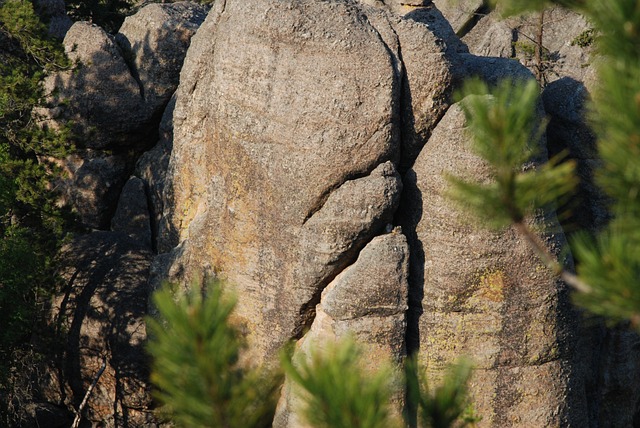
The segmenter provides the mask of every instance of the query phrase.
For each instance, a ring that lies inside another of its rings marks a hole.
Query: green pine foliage
[[[34,10],[33,3],[25,0],[0,0],[0,327],[0,425],[18,424],[15,413],[7,411],[16,403],[7,402],[4,397],[15,396],[15,362],[12,356],[27,346],[31,334],[37,326],[40,313],[38,304],[58,286],[53,257],[72,220],[68,212],[58,205],[58,197],[53,190],[59,173],[54,163],[46,161],[52,156],[60,156],[70,151],[65,130],[57,131],[40,128],[35,109],[45,101],[41,83],[46,73],[70,66],[60,43],[48,37],[46,28]]]
[[[154,295],[154,302],[160,318],[147,318],[150,335],[148,349],[153,358],[151,380],[157,388],[155,396],[163,406],[162,412],[180,427],[252,428],[271,426],[282,378],[277,372],[242,367],[239,363],[240,352],[245,346],[237,330],[228,323],[235,304],[234,299],[224,292],[219,283],[211,282],[203,288],[195,287],[188,293],[174,292],[168,285]]]
[[[598,138],[598,150],[603,164],[597,172],[597,182],[611,199],[610,210],[613,218],[607,228],[594,237],[585,234],[579,235],[571,242],[577,265],[577,278],[566,272],[557,272],[580,292],[574,293],[575,301],[592,312],[614,320],[630,320],[636,328],[640,328],[640,81],[640,3],[636,0],[589,0],[537,1],[503,0],[498,2],[509,13],[537,10],[547,5],[553,4],[569,7],[584,14],[593,25],[594,42],[599,56],[598,63],[599,80],[590,105],[590,120]],[[469,122],[477,144],[486,147],[478,152],[496,167],[497,187],[510,188],[501,184],[500,165],[495,163],[495,158],[500,157],[514,162],[509,166],[507,161],[502,168],[521,169],[521,159],[511,155],[511,149],[505,149],[505,134],[515,146],[521,147],[524,159],[528,154],[527,149],[520,144],[521,134],[511,134],[509,121],[528,121],[531,115],[523,111],[528,101],[527,89],[520,88],[512,99],[522,98],[522,102],[502,101],[499,88],[495,97],[519,118],[505,116],[506,121],[494,127],[486,113],[491,109],[467,108]],[[516,180],[510,185],[514,192],[503,191],[498,195],[489,192],[475,184],[456,179],[454,185],[457,200],[463,200],[463,193],[470,197],[468,205],[479,211],[481,219],[486,219],[488,212],[499,218],[503,226],[508,218],[517,225],[523,210],[536,208],[540,202],[527,196],[528,189],[517,189]],[[570,175],[570,165],[552,162],[533,173],[548,176],[534,187],[545,190],[538,193],[561,197],[570,189],[574,181]],[[479,196],[468,195],[474,189],[479,189]],[[504,154],[500,155],[491,154],[491,148]]]
[[[148,350],[153,360],[151,379],[156,388],[155,396],[161,405],[160,414],[177,426],[187,428],[206,427],[245,428],[270,427],[283,380],[279,371],[248,369],[238,362],[245,345],[238,331],[229,324],[235,303],[219,282],[211,282],[203,288],[193,287],[190,292],[177,291],[167,284],[152,297],[159,315],[147,319],[150,336]],[[450,428],[467,426],[479,420],[470,410],[466,385],[472,369],[465,361],[453,367],[440,387],[429,390],[424,376],[420,376],[414,359],[408,359],[404,379],[408,404],[404,424],[391,409],[392,396],[398,397],[401,376],[388,365],[377,370],[365,369],[363,363],[363,350],[352,340],[344,340],[312,351],[308,357],[291,357],[291,352],[282,352],[281,364],[290,381],[294,382],[303,404],[299,410],[309,425],[318,428],[390,428],[399,427]]]
[[[293,362],[286,356],[281,359],[285,371],[289,378],[304,391],[303,398],[305,405],[301,410],[309,425],[318,428],[386,428],[398,426],[398,421],[392,421],[389,405],[392,391],[391,383],[392,375],[390,368],[384,368],[372,373],[363,369],[362,352],[353,340],[348,339],[340,343],[328,345],[323,351],[315,350],[309,358],[295,358]]]
[[[417,418],[420,422],[420,427],[431,428],[443,428],[472,426],[481,419],[474,413],[468,397],[467,383],[471,375],[472,366],[469,361],[463,359],[451,366],[440,386],[431,390],[425,376],[420,371],[415,358],[409,358],[405,364],[405,374],[406,378],[408,409],[417,409]],[[417,426],[415,417],[405,416],[409,426]]]
[[[543,208],[569,193],[574,188],[575,180],[573,174],[574,164],[570,162],[561,163],[553,162],[539,168],[525,168],[538,153],[531,143],[541,137],[542,127],[536,116],[536,105],[540,94],[536,81],[530,81],[525,84],[506,80],[490,91],[486,84],[478,81],[470,81],[465,86],[461,105],[468,122],[468,130],[473,139],[473,150],[489,164],[495,178],[492,183],[478,183],[455,177],[448,177],[451,184],[450,196],[460,207],[481,219],[485,225],[500,229],[514,223],[523,223],[527,214],[536,209]]]

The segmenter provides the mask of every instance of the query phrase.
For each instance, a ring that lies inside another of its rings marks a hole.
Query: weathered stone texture
[[[161,112],[178,86],[180,72],[191,38],[205,19],[208,9],[204,6],[189,1],[163,4],[149,4],[135,14],[125,19],[116,37],[116,41],[122,49],[134,76],[140,85],[142,98],[154,117]]]
[[[585,18],[574,12],[558,7],[545,9],[542,31],[544,78],[547,83],[567,76],[580,80],[589,79],[592,72],[593,52],[592,46],[582,46],[576,41],[592,27]],[[476,25],[463,37],[463,41],[468,45],[470,52],[477,55],[516,58],[533,71],[537,67],[533,53],[539,27],[539,15],[533,14],[523,17],[502,18],[499,11],[493,11],[480,19]]]
[[[127,180],[129,167],[127,157],[119,154],[108,154],[102,151],[84,150],[68,156],[57,163],[63,168],[65,175],[59,184],[59,189],[64,202],[71,205],[75,210],[81,223],[86,227],[92,229],[108,229],[111,218],[114,214],[121,190]]]
[[[82,417],[96,426],[114,427],[118,426],[139,427],[153,426],[155,422],[148,380],[148,360],[144,348],[147,332],[142,318],[146,315],[149,292],[147,282],[152,254],[147,248],[123,234],[114,232],[97,232],[78,237],[64,247],[61,254],[65,284],[64,291],[53,300],[51,327],[61,341],[60,354],[46,374],[48,379],[41,379],[42,394],[49,402],[77,409],[89,386],[96,376],[104,361],[106,365]]]
[[[365,369],[376,370],[389,363],[401,363],[405,352],[404,339],[408,286],[407,282],[409,249],[405,237],[398,229],[391,233],[376,237],[361,251],[355,263],[344,270],[324,289],[320,302],[316,310],[316,316],[309,330],[297,345],[294,358],[308,358],[311,352],[321,352],[328,344],[352,336],[364,349],[366,354]],[[293,384],[288,380],[285,384],[274,423],[274,427],[306,427],[300,412],[301,401]]]
[[[144,182],[140,179],[136,177],[131,177],[126,183],[122,190],[116,211],[111,221],[111,230],[117,232],[121,232],[125,234],[150,250],[152,247],[151,222]]]
[[[393,164],[400,158],[399,107],[401,81],[397,52],[393,52],[356,3],[258,0],[254,2],[218,1],[197,35],[193,39],[182,72],[174,117],[174,142],[165,191],[165,215],[159,248],[170,248],[183,241],[184,272],[210,270],[228,279],[242,296],[237,317],[248,333],[256,362],[274,354],[284,341],[298,334],[311,321],[320,290],[356,257],[359,250],[391,221],[402,186]],[[435,40],[423,34],[421,41],[435,45]],[[424,48],[435,57],[436,46]],[[445,71],[449,64],[435,61]]]
[[[472,27],[476,20],[478,20],[486,10],[485,1],[481,0],[467,0],[463,1],[440,0],[433,0],[433,4],[438,8],[451,25],[454,31],[458,34],[464,33],[466,29]]]
[[[471,226],[473,220],[460,213],[444,196],[447,187],[446,174],[460,175],[485,182],[490,179],[490,171],[484,162],[471,152],[464,128],[464,115],[458,105],[453,105],[438,125],[413,167],[406,175],[402,210],[403,228],[408,234],[411,251],[409,330],[408,345],[419,353],[419,360],[433,379],[440,379],[446,366],[463,354],[473,359],[476,369],[470,385],[476,410],[483,416],[482,426],[558,426],[575,422],[582,417],[579,400],[573,403],[570,381],[572,355],[568,352],[574,327],[569,320],[573,313],[568,305],[565,287],[553,278],[524,239],[511,229],[498,233],[493,233]],[[560,253],[563,235],[542,237],[554,253]],[[559,226],[550,217],[548,226]]]
[[[84,22],[76,22],[68,31],[63,42],[68,56],[77,66],[73,69],[52,74],[45,80],[45,92],[50,95],[50,108],[41,111],[49,120],[50,127],[70,122],[80,141],[88,148],[101,149],[122,146],[144,146],[155,133],[159,117],[178,84],[178,75],[191,38],[204,18],[206,10],[203,6],[186,2],[174,4],[152,4],[126,19],[118,36],[114,37],[95,25]]]

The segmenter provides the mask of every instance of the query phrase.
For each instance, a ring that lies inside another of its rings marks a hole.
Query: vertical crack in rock
[[[445,173],[472,177],[483,182],[490,182],[491,175],[485,163],[468,149],[468,137],[464,133],[464,113],[454,104],[440,122],[413,167],[405,176],[405,194],[400,219],[411,246],[410,276],[410,300],[408,341],[409,351],[418,351],[419,362],[427,368],[427,375],[436,380],[442,378],[446,365],[463,354],[472,358],[478,370],[470,387],[475,408],[489,425],[503,426],[512,424],[516,419],[529,421],[536,426],[564,426],[567,420],[584,427],[580,388],[572,389],[570,375],[571,357],[566,350],[575,322],[566,302],[566,291],[544,267],[528,244],[512,229],[495,233],[469,226],[472,219],[454,209],[444,197],[446,186]],[[551,250],[560,251],[565,238],[560,234],[544,237]],[[531,225],[544,223],[559,231],[554,215],[530,219]],[[572,410],[563,404],[570,401],[576,404]]]
[[[317,308],[318,313],[308,330],[297,344],[295,352],[297,358],[309,357],[310,352],[321,350],[327,344],[349,336],[355,338],[366,353],[365,370],[375,370],[390,361],[399,366],[406,354],[404,340],[405,318],[407,306],[408,248],[407,242],[399,227],[388,233],[372,238],[359,253],[354,261],[335,277],[323,291]],[[273,424],[277,428],[306,427],[297,411],[299,407],[299,396],[290,380],[286,380]],[[391,400],[394,411],[401,412],[403,391],[400,389]]]
[[[484,0],[480,6],[474,11],[468,20],[464,22],[456,32],[456,35],[461,39],[473,29],[484,16],[488,15],[491,11],[490,5],[487,0]]]
[[[136,66],[135,61],[135,54],[132,50],[129,40],[124,37],[116,37],[115,42],[117,46],[123,60],[129,71],[130,76],[134,79],[137,84],[139,89],[139,93],[140,97],[143,102],[145,101],[145,92],[144,85],[140,77],[140,74]]]
[[[175,113],[175,143],[171,157],[165,195],[173,201],[165,204],[166,228],[175,230],[178,242],[189,239],[190,257],[184,270],[191,273],[208,263],[236,288],[240,297],[236,313],[239,326],[247,335],[251,362],[259,364],[275,357],[281,345],[303,329],[300,310],[311,315],[315,293],[357,256],[357,251],[390,222],[399,199],[400,179],[392,163],[397,162],[399,141],[398,116],[399,81],[387,48],[364,18],[360,7],[354,2],[337,2],[256,0],[251,2],[227,2],[222,20],[216,5],[192,40],[182,72]],[[360,205],[339,198],[352,187],[359,188],[354,198]]]

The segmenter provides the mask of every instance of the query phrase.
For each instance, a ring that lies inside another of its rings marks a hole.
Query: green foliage
[[[597,182],[611,198],[610,209],[614,219],[596,238],[578,233],[572,244],[577,263],[578,278],[569,282],[581,292],[574,294],[575,300],[592,312],[616,320],[629,319],[636,328],[640,328],[640,249],[640,139],[640,27],[640,3],[633,0],[535,1],[504,0],[499,3],[511,13],[538,9],[547,4],[556,4],[570,7],[586,15],[595,28],[584,33],[576,43],[583,44],[594,42],[601,59],[598,63],[599,84],[593,95],[590,118],[598,137],[598,147],[603,166],[597,171]],[[515,103],[496,95],[496,102],[504,105],[514,116],[491,107],[477,107],[478,102],[465,102],[470,128],[481,148],[478,152],[496,169],[497,191],[478,184],[454,180],[456,199],[470,198],[472,210],[477,210],[484,221],[490,214],[500,219],[492,222],[494,226],[506,225],[509,218],[519,224],[525,205],[537,206],[567,193],[574,184],[570,165],[552,162],[539,170],[542,176],[531,181],[533,186],[518,187],[518,178],[503,179],[510,167],[518,169],[523,158],[529,156],[530,150],[520,142],[523,135],[510,133],[519,117],[526,122],[530,117],[523,109],[532,108],[526,89],[520,89],[523,94],[510,97],[523,100]],[[522,155],[520,159],[513,153],[514,147],[505,147],[504,140],[512,141]],[[551,198],[536,200],[531,193],[535,189]],[[505,121],[491,121],[492,115],[502,117]],[[501,154],[491,154],[487,147],[492,147]],[[573,279],[570,273],[562,272],[563,278]],[[599,34],[594,41],[593,34]]]
[[[522,85],[511,81],[504,81],[492,91],[482,82],[472,81],[466,84],[461,96],[465,98],[461,104],[468,122],[468,130],[473,140],[473,150],[487,162],[496,180],[489,183],[478,183],[455,177],[447,177],[451,183],[450,197],[458,203],[461,208],[479,217],[484,224],[494,228],[502,228],[514,222],[521,223],[526,215],[536,209],[545,207],[572,190],[575,184],[573,176],[574,163],[568,162],[561,164],[553,162],[538,168],[524,168],[537,153],[531,142],[540,139],[542,125],[536,117],[536,106],[539,90],[535,80]]]
[[[74,20],[91,21],[111,33],[116,33],[120,27],[125,17],[133,11],[134,2],[127,0],[93,0],[85,1],[71,0],[65,2],[67,6],[67,14]]]
[[[239,357],[245,345],[229,322],[236,301],[223,291],[221,283],[213,282],[201,290],[195,287],[189,292],[175,292],[167,284],[152,297],[160,316],[146,319],[150,334],[148,350],[153,359],[151,379],[157,389],[155,395],[163,406],[162,413],[179,427],[214,427],[245,428],[270,426],[282,378],[279,372],[248,369],[239,364]],[[310,425],[319,428],[389,428],[405,426],[393,414],[390,403],[400,380],[389,365],[376,371],[364,368],[362,349],[352,340],[344,340],[312,351],[310,355],[291,358],[290,353],[282,352],[281,362],[285,372],[297,388],[292,389],[303,400],[302,414]],[[406,417],[408,426],[417,426],[415,416],[419,414],[420,427],[445,428],[462,427],[479,420],[470,410],[466,386],[471,369],[466,361],[451,368],[441,386],[431,391],[426,387],[426,380],[419,376],[415,359],[408,359],[405,380],[410,410]]]
[[[595,30],[591,28],[584,31],[573,39],[570,44],[572,46],[578,46],[584,48],[591,46],[594,42],[595,38]]]
[[[155,395],[164,406],[163,412],[181,427],[269,427],[271,423],[281,379],[279,375],[256,369],[247,369],[239,365],[239,355],[244,346],[237,331],[228,322],[234,307],[234,300],[224,293],[219,283],[209,283],[201,290],[195,286],[190,293],[177,293],[176,298],[168,285],[154,295],[154,302],[159,313],[159,319],[147,318],[151,339],[147,348],[153,357],[151,380],[158,388]]]
[[[421,427],[434,428],[444,428],[457,427],[461,428],[468,425],[472,425],[480,420],[473,412],[467,395],[467,383],[471,374],[471,365],[469,361],[462,360],[450,367],[441,385],[433,390],[429,390],[428,383],[424,375],[420,375],[418,365],[415,358],[409,358],[406,363],[405,368],[408,408],[417,409]]]
[[[346,340],[342,343],[329,345],[321,351],[317,350],[307,359],[303,356],[292,361],[285,356],[281,360],[286,373],[305,392],[304,396],[305,406],[302,410],[309,424],[318,428],[387,428],[395,425],[390,416],[389,406],[391,391],[390,379],[391,375],[390,369],[382,369],[374,373],[367,372],[363,367],[361,351],[352,340]]]
[[[41,82],[46,73],[70,66],[61,44],[47,36],[46,28],[34,11],[33,4],[25,0],[0,0],[0,327],[0,398],[0,425],[14,422],[11,408],[20,404],[4,401],[16,396],[14,389],[27,380],[19,378],[28,374],[16,372],[18,362],[12,358],[23,349],[39,319],[39,303],[58,286],[53,257],[71,219],[67,211],[58,205],[56,196],[52,191],[59,176],[57,168],[44,160],[52,156],[67,153],[70,149],[66,139],[67,131],[57,132],[39,127],[35,108],[42,105],[44,97]]]

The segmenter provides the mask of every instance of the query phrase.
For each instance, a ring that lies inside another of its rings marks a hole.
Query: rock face
[[[99,27],[85,22],[76,22],[68,31],[64,40],[65,50],[71,60],[80,64],[75,71],[61,72],[48,77],[45,83],[45,91],[52,94],[52,109],[48,112],[52,118],[59,122],[72,121],[74,132],[84,137],[83,141],[88,148],[97,149],[130,142],[130,137],[139,138],[143,133],[151,131],[148,127],[149,114],[144,107],[140,87],[131,72],[121,50],[112,37]]]
[[[471,383],[474,405],[483,417],[482,424],[486,426],[564,426],[568,424],[586,425],[586,415],[576,391],[571,391],[571,355],[568,351],[574,328],[565,288],[546,270],[530,247],[514,230],[492,233],[469,226],[471,219],[464,218],[443,196],[447,186],[445,174],[463,176],[486,182],[490,177],[488,168],[470,149],[464,127],[464,113],[454,104],[440,122],[413,167],[405,177],[404,205],[401,212],[404,230],[408,232],[411,254],[409,331],[408,344],[418,352],[419,359],[433,380],[441,378],[445,365],[462,355],[470,355],[477,368]],[[552,252],[560,252],[563,236],[544,237]]]
[[[35,2],[37,13],[44,18],[48,25],[48,34],[58,39],[63,39],[66,33],[73,23],[66,13],[64,0],[39,0]]]
[[[111,221],[111,230],[117,232],[122,232],[146,247],[151,251],[152,245],[151,221],[149,208],[146,195],[144,182],[139,178],[135,177],[131,177],[123,187],[117,209]]]
[[[357,257],[358,252],[392,220],[402,186],[394,164],[399,160],[401,77],[397,51],[371,23],[357,3],[260,0],[254,2],[218,1],[197,35],[193,39],[182,72],[174,116],[174,141],[164,198],[165,216],[159,247],[171,247],[181,242],[181,254],[175,261],[189,275],[199,275],[208,270],[227,279],[239,292],[238,321],[249,334],[253,362],[268,360],[284,342],[310,325],[323,288]],[[443,60],[438,65],[446,83],[448,64]],[[439,50],[432,36],[432,52]]]
[[[127,179],[127,172],[130,167],[126,156],[115,154],[108,154],[101,151],[85,150],[69,156],[60,163],[68,178],[62,181],[60,186],[63,190],[63,200],[74,207],[83,225],[92,229],[104,229],[108,228],[118,200],[120,192]]]
[[[451,25],[456,34],[462,35],[464,33],[473,26],[474,22],[487,12],[486,2],[482,0],[450,1],[449,0],[434,0],[433,2]]]
[[[61,183],[66,200],[74,206],[84,226],[93,229],[107,229],[122,187],[132,172],[136,155],[157,140],[159,121],[179,82],[179,73],[191,38],[206,16],[207,8],[189,1],[169,4],[151,4],[126,20],[115,38],[97,26],[84,22],[76,22],[64,38],[65,49],[70,59],[78,64],[74,69],[53,74],[45,80],[45,91],[50,95],[49,108],[40,110],[48,126],[59,127],[69,123],[82,150],[62,162],[68,174],[68,179]]]
[[[389,362],[400,363],[405,354],[404,333],[406,327],[405,314],[407,308],[408,276],[408,259],[409,251],[406,239],[398,229],[392,233],[376,237],[363,249],[355,263],[347,268],[334,279],[324,290],[316,310],[316,316],[308,333],[298,342],[294,358],[306,357],[310,353],[349,335],[353,335],[360,345],[364,345],[367,358],[367,369],[374,370]],[[299,414],[300,404],[298,396],[292,392],[293,385],[288,380],[285,385],[274,422],[275,427],[307,427]]]
[[[584,17],[562,8],[554,7],[545,10],[542,27],[543,62],[542,66],[545,81],[550,82],[563,77],[569,77],[582,80],[592,73],[591,67],[593,51],[589,40],[591,27]],[[462,39],[468,45],[470,52],[477,55],[516,58],[533,71],[537,67],[533,53],[533,48],[540,26],[539,15],[505,19],[501,17],[497,10],[481,17]],[[472,2],[467,0],[464,5]]]
[[[74,132],[82,137],[82,141],[88,148],[97,149],[111,147],[139,145],[149,140],[149,134],[153,135],[160,115],[178,84],[178,75],[191,38],[204,18],[206,9],[202,6],[189,3],[147,6],[135,15],[126,19],[118,36],[114,38],[99,27],[85,22],[76,22],[67,33],[64,40],[65,49],[70,59],[78,64],[74,70],[56,73],[46,79],[45,91],[51,95],[51,109],[46,113],[56,122],[72,121]]]
[[[208,11],[204,6],[189,2],[178,2],[163,4],[149,4],[134,15],[126,18],[115,39],[124,52],[133,75],[138,82],[143,100],[151,115],[155,117],[161,112],[178,86],[181,67],[192,37],[204,20]]]

